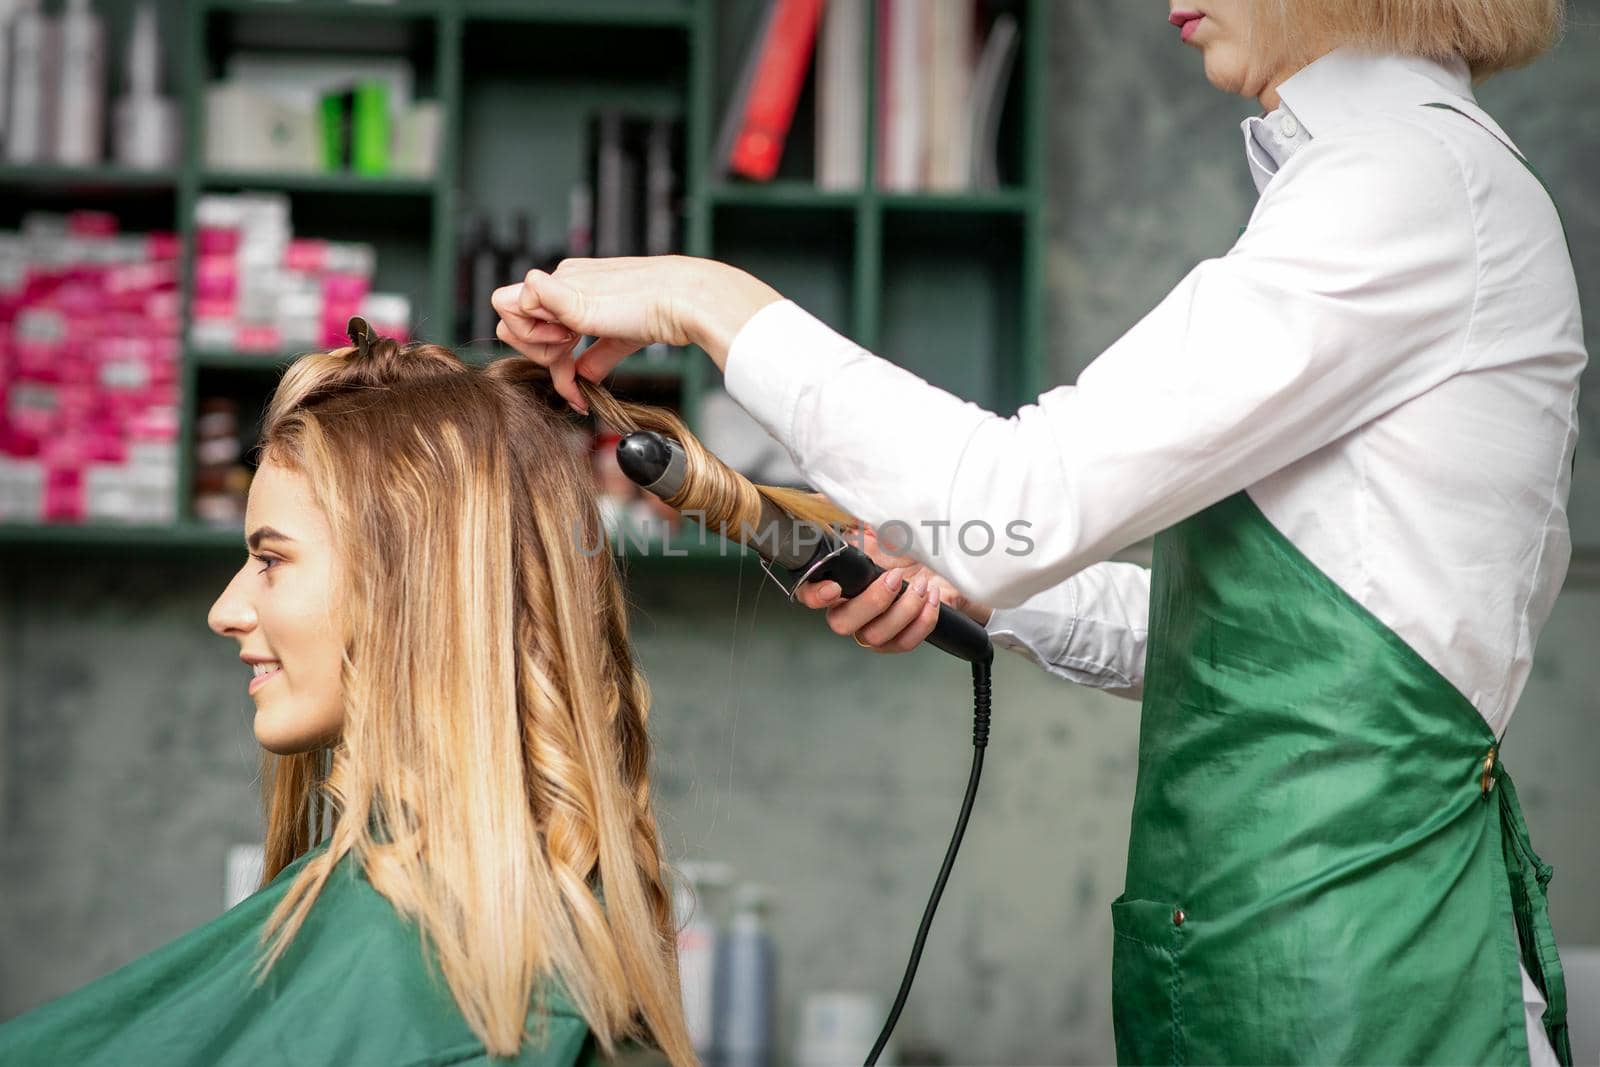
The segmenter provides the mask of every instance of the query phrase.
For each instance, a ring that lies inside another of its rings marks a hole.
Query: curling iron
[[[973,762],[957,823],[927,905],[893,1007],[866,1061],[866,1067],[873,1067],[888,1042],[907,999],[933,919],[972,811],[988,738],[990,715],[990,672],[994,649],[985,629],[969,617],[941,603],[938,622],[926,640],[930,644],[971,664],[974,688]],[[884,571],[860,549],[814,524],[802,522],[763,497],[758,531],[739,539],[768,563],[777,565],[797,576],[788,590],[791,601],[798,586],[808,581],[835,580],[846,598],[860,594]],[[631,480],[666,501],[681,492],[687,475],[687,455],[680,444],[654,431],[641,431],[622,436],[617,448],[618,465]]]
[[[791,589],[803,583],[831,580],[839,584],[843,597],[857,596],[885,571],[859,548],[812,523],[803,523],[763,497],[760,519],[756,532],[743,542],[769,563],[780,566],[797,577]],[[623,436],[616,449],[619,466],[633,481],[662,499],[671,499],[682,489],[687,472],[687,457],[681,445],[659,433],[644,431]],[[941,603],[938,621],[926,640],[930,645],[967,662],[993,659],[993,648],[985,629],[969,616]]]

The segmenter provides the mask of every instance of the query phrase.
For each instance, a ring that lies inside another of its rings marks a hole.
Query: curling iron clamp
[[[839,584],[843,597],[857,596],[885,571],[860,549],[817,524],[802,522],[763,497],[760,519],[755,530],[742,532],[748,536],[733,535],[761,558],[762,566],[792,601],[801,583],[830,580]],[[687,456],[681,445],[658,432],[640,431],[622,437],[617,448],[618,465],[632,481],[664,500],[671,500],[682,490],[687,473]],[[986,630],[969,616],[941,603],[938,621],[926,642],[962,660],[974,663],[993,659],[993,648]],[[779,566],[795,577],[787,587],[767,564]]]

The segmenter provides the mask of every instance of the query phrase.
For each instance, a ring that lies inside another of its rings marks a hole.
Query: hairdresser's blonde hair
[[[1564,30],[1566,0],[1251,0],[1253,34],[1251,84],[1262,83],[1273,67],[1300,68],[1333,47],[1348,45],[1375,52],[1394,52],[1443,60],[1457,54],[1466,61],[1476,84],[1501,71],[1528,64],[1554,46]]]
[[[591,465],[572,445],[571,418],[540,367],[519,357],[475,369],[442,347],[378,340],[364,357],[348,349],[304,356],[291,366],[270,402],[262,434],[261,457],[302,473],[328,520],[341,561],[335,596],[348,637],[342,677],[345,714],[342,735],[328,750],[265,758],[263,784],[267,818],[264,883],[325,838],[329,847],[299,872],[267,923],[263,974],[287,949],[337,862],[352,854],[376,889],[419,925],[468,1024],[494,1055],[517,1053],[541,978],[557,976],[609,1056],[624,1039],[655,1043],[677,1067],[696,1061],[681,1012],[673,917],[649,786],[648,686],[632,660],[623,590],[614,555],[589,548],[605,541]],[[623,402],[585,381],[592,408],[615,423],[669,430],[689,448],[697,470],[719,467],[671,412]],[[710,504],[728,519],[749,516],[754,487],[721,467],[734,481],[714,478]],[[788,502],[816,522],[849,520],[819,496],[797,493]]]

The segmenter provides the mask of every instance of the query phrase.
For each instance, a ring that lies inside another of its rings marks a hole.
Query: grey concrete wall
[[[635,639],[655,692],[656,778],[665,836],[676,858],[721,858],[776,889],[784,1002],[823,987],[892,993],[957,807],[970,753],[967,671],[933,653],[874,658],[827,633],[816,616],[781,604],[759,572],[652,566],[634,572]],[[0,715],[0,1019],[69,990],[215,916],[221,904],[224,849],[258,834],[250,706],[232,645],[207,632],[203,614],[230,571],[219,562],[105,556],[56,569],[3,560],[4,705]],[[958,1063],[1090,1063],[1110,1061],[1108,902],[1120,892],[1138,727],[1136,705],[1059,683],[1008,655],[995,665],[996,721],[980,802],[899,1032],[903,1043]],[[1251,107],[1204,84],[1197,55],[1176,46],[1160,5],[1077,1],[1058,5],[1054,37],[1052,332],[1059,381],[1069,380],[1202,258],[1226,250],[1253,202],[1236,123]],[[1600,588],[1574,585],[1558,603],[1506,748],[1539,848],[1557,869],[1553,908],[1562,942],[1600,944],[1600,852],[1591,829],[1600,801],[1592,754],[1600,720]],[[1600,51],[1595,2],[1586,0],[1572,36],[1555,59],[1486,87],[1481,97],[1551,180],[1568,218],[1590,299],[1591,348],[1600,322],[1600,207],[1593,198],[1600,128]],[[1593,498],[1600,463],[1592,463],[1577,497]]]

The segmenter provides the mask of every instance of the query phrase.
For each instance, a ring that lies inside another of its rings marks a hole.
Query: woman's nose
[[[238,636],[249,632],[256,626],[256,617],[252,605],[239,587],[243,571],[242,567],[240,574],[236,575],[211,607],[207,619],[209,627],[220,636]]]

